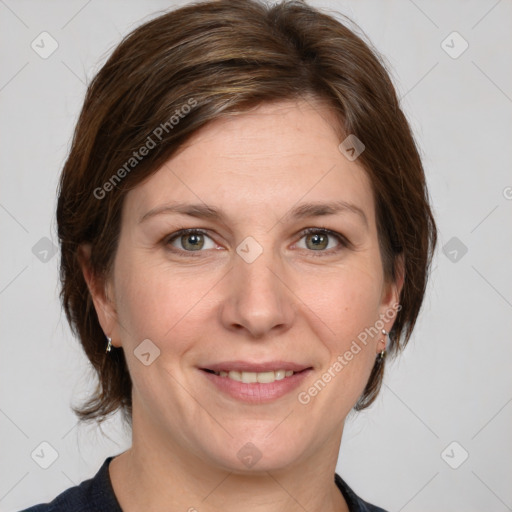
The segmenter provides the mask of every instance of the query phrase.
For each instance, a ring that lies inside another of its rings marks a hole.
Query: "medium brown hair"
[[[403,349],[410,338],[423,301],[437,234],[420,155],[381,56],[352,30],[332,16],[297,0],[268,5],[256,0],[221,0],[191,4],[164,14],[138,27],[123,39],[89,85],[68,156],[61,175],[57,211],[58,233],[61,246],[61,302],[74,333],[78,336],[99,380],[96,390],[86,403],[74,409],[80,420],[102,420],[120,408],[131,425],[132,384],[122,347],[105,354],[105,338],[77,257],[80,244],[91,244],[90,265],[94,275],[106,278],[111,271],[119,237],[122,207],[125,194],[158,170],[186,140],[211,121],[227,115],[245,112],[265,102],[312,97],[326,102],[338,118],[342,132],[358,137],[366,147],[358,159],[370,178],[376,206],[376,218],[384,275],[389,282],[397,279],[397,257],[404,257],[405,279],[400,298],[401,307],[390,334],[392,355]],[[364,391],[355,407],[359,411],[371,404],[379,392],[385,364],[378,357]],[[156,144],[140,159],[133,156],[143,146],[149,147],[149,136]],[[339,13],[336,17],[351,22]]]

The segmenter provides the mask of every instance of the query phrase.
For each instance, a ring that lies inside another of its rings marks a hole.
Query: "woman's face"
[[[124,203],[121,232],[113,272],[107,288],[112,303],[94,299],[103,329],[125,353],[133,383],[134,444],[139,435],[146,443],[169,447],[176,454],[233,471],[281,469],[327,453],[336,460],[344,419],[364,390],[378,352],[384,348],[381,327],[390,330],[401,285],[385,285],[370,182],[358,160],[349,161],[340,150],[334,115],[318,104],[288,101],[261,106],[251,112],[209,124],[148,180],[128,193]],[[331,206],[342,201],[353,206],[336,209]],[[201,230],[180,235],[180,229]]]

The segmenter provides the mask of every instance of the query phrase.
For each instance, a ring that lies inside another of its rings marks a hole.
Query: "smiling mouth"
[[[254,383],[272,383],[276,381],[280,381],[307,370],[296,371],[280,369],[273,371],[258,372],[236,371],[233,370],[229,371],[215,371],[208,369],[204,369],[206,372],[217,375],[218,377],[230,379],[235,381],[249,384]]]

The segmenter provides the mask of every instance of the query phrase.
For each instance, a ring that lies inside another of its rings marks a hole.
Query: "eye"
[[[214,249],[215,245],[212,239],[207,235],[205,231],[198,229],[184,229],[175,233],[165,240],[165,244],[177,248],[177,252],[183,251],[188,252],[201,252],[202,249]],[[207,239],[211,242],[209,243],[204,239]]]
[[[216,249],[215,244],[211,238],[206,232],[200,229],[191,228],[179,230],[168,237],[164,242],[165,246],[170,246],[171,250],[177,254],[188,253],[187,256],[191,256],[193,252],[200,253],[204,249]],[[319,252],[314,256],[320,256],[338,251],[350,245],[347,239],[339,233],[323,228],[307,228],[301,232],[301,238],[306,240],[305,247],[298,247],[314,252]],[[333,239],[338,242],[337,246],[332,247],[329,239]]]
[[[343,235],[333,231],[323,228],[308,228],[303,231],[301,240],[305,238],[305,247],[300,247],[322,253],[329,253],[336,252],[342,248],[347,247],[349,244]],[[335,239],[338,243],[338,246],[334,246],[334,250],[329,242],[329,238]]]

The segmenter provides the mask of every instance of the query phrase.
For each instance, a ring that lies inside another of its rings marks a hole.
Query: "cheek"
[[[325,383],[331,390],[323,396],[326,400],[328,395],[331,403],[336,404],[336,410],[345,411],[344,407],[355,402],[362,392],[367,382],[376,358],[375,343],[382,337],[379,330],[374,327],[379,317],[380,293],[380,284],[382,277],[377,266],[359,264],[339,269],[327,275],[317,276],[305,279],[301,288],[305,303],[310,307],[309,324],[323,345],[322,372],[317,388],[321,390]]]
[[[375,323],[379,316],[382,276],[377,266],[368,261],[342,267],[325,272],[300,278],[300,290],[297,294],[303,301],[317,316],[316,324],[324,326],[323,330],[324,335],[319,338],[328,340],[333,349],[341,350],[363,331]]]
[[[170,265],[141,251],[128,251],[121,247],[115,264],[116,274],[116,298],[118,318],[124,332],[125,340],[133,348],[143,340],[148,338],[161,346],[167,346],[171,340],[172,350],[178,353],[183,352],[204,327],[204,322],[214,313],[213,309],[228,298],[230,291],[229,282],[234,276],[225,276],[224,270],[211,268],[206,272],[199,266],[195,271],[188,267],[179,268],[176,264]],[[368,250],[364,253],[351,255],[343,265],[311,267],[307,270],[289,268],[284,277],[291,292],[284,286],[280,300],[293,302],[297,308],[297,317],[294,321],[312,331],[327,349],[331,359],[347,351],[353,339],[377,320],[382,276],[377,255],[373,258],[373,250]]]
[[[207,291],[214,287],[219,278],[212,273],[198,275],[191,272],[181,272],[174,267],[158,264],[151,264],[150,258],[131,259],[125,258],[123,261],[119,260],[116,272],[119,277],[116,283],[116,297],[118,318],[126,336],[123,342],[133,346],[148,338],[160,346],[172,346],[172,350],[178,353],[185,349],[193,335],[200,327],[200,323],[192,320],[201,315],[208,303]]]

